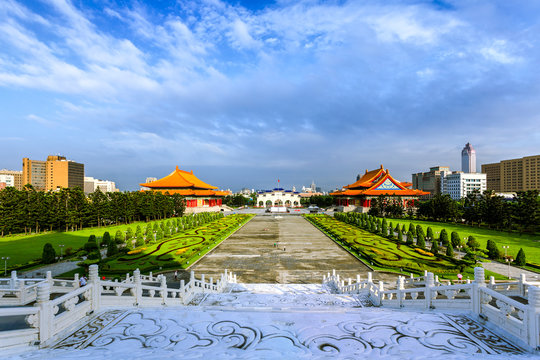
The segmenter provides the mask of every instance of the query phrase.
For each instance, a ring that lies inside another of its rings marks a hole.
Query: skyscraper
[[[465,173],[476,173],[476,152],[470,143],[467,143],[463,149],[461,154],[462,158],[462,171]]]
[[[31,184],[36,190],[41,191],[55,190],[58,188],[71,188],[78,187],[84,190],[84,165],[67,159],[63,156],[57,156],[49,155],[46,161],[32,160],[28,158],[23,158],[23,167],[22,178],[24,184]]]

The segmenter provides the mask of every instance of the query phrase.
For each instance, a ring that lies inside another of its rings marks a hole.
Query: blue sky
[[[163,177],[177,165],[222,188],[270,188],[279,176],[284,187],[307,185],[313,180],[327,190],[353,182],[357,173],[383,165],[398,179],[410,181],[412,172],[427,171],[430,166],[447,165],[459,171],[461,148],[470,141],[477,150],[477,165],[540,153],[540,75],[539,66],[540,2],[536,1],[314,1],[222,1],[38,0],[20,1],[0,0],[0,142],[2,146],[0,168],[20,169],[23,156],[38,160],[57,152],[86,165],[86,175],[116,181],[121,190],[133,190],[149,176]]]

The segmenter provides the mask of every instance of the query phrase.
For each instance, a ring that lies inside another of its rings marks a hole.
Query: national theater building
[[[218,188],[202,181],[195,176],[192,171],[189,172],[182,170],[177,166],[175,170],[170,174],[161,179],[139,185],[143,187],[147,190],[158,191],[166,195],[178,194],[185,197],[186,209],[187,213],[206,211],[219,211],[219,208],[222,204],[222,199],[229,193],[216,190]]]
[[[343,207],[343,211],[354,211],[367,212],[371,206],[371,200],[378,197],[383,196],[395,200],[399,199],[405,208],[413,206],[420,196],[427,195],[430,193],[419,190],[410,189],[413,183],[405,182],[400,182],[396,180],[390,175],[389,170],[385,170],[382,165],[379,169],[368,171],[354,183],[343,187],[342,191],[336,191],[329,194],[335,197],[336,201],[336,205]]]

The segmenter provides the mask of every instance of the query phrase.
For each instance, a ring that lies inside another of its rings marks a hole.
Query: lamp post
[[[463,246],[462,245],[458,245],[457,248],[457,252],[458,260],[460,260],[460,255],[461,257],[460,253]]]
[[[508,276],[509,280],[511,278],[510,275],[510,265],[513,260],[509,258],[506,258],[506,260],[508,264]]]
[[[4,272],[6,277],[7,275],[7,261],[11,258],[9,257],[3,257],[0,259],[4,260],[5,264],[5,270]]]
[[[60,244],[62,245],[58,245],[60,249],[60,259],[63,259],[63,247],[66,245]]]
[[[502,246],[505,251],[505,259],[507,258],[508,254],[507,255],[509,247],[510,246]]]

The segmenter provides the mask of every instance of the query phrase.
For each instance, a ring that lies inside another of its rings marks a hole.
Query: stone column
[[[15,289],[17,288],[17,273],[14,269],[12,272],[11,270],[10,287],[10,288]]]
[[[140,270],[136,269],[133,273],[133,282],[135,286],[135,305],[137,306],[141,304],[142,300],[142,287]]]
[[[88,282],[92,287],[91,305],[92,311],[97,311],[100,309],[101,291],[101,287],[98,270],[98,265],[94,264],[89,266],[89,280]]]
[[[425,299],[425,307],[426,309],[430,309],[432,305],[432,287],[434,287],[434,274],[431,272],[427,272],[427,274],[425,278],[425,289],[424,293]]]
[[[523,297],[524,295],[525,297],[525,291],[526,275],[523,273],[521,273],[519,279],[519,295]]]
[[[480,288],[486,287],[485,280],[485,273],[483,267],[474,267],[474,282],[472,282],[471,296],[472,304],[472,311],[476,314],[480,314],[481,310],[481,295]]]
[[[75,275],[74,273],[74,278],[73,285],[74,289],[78,289],[80,286],[79,279],[79,275],[77,272]]]
[[[161,294],[162,300],[162,304],[166,304],[168,292],[167,289],[166,277],[163,274],[160,279]]]
[[[40,344],[43,346],[46,341],[52,337],[52,332],[54,319],[54,315],[52,311],[52,307],[50,305],[50,295],[51,285],[47,282],[43,282],[38,285],[37,290],[36,306],[40,307],[39,308],[39,336]]]
[[[400,276],[399,275],[397,282],[397,293],[398,303],[399,307],[403,307],[404,293],[402,292],[405,288],[404,277]]]
[[[528,291],[528,300],[529,304],[528,315],[528,343],[533,349],[537,349],[540,345],[540,288],[536,286],[529,286]]]
[[[51,271],[47,271],[46,274],[46,280],[51,284],[49,285],[53,286],[53,280]]]

